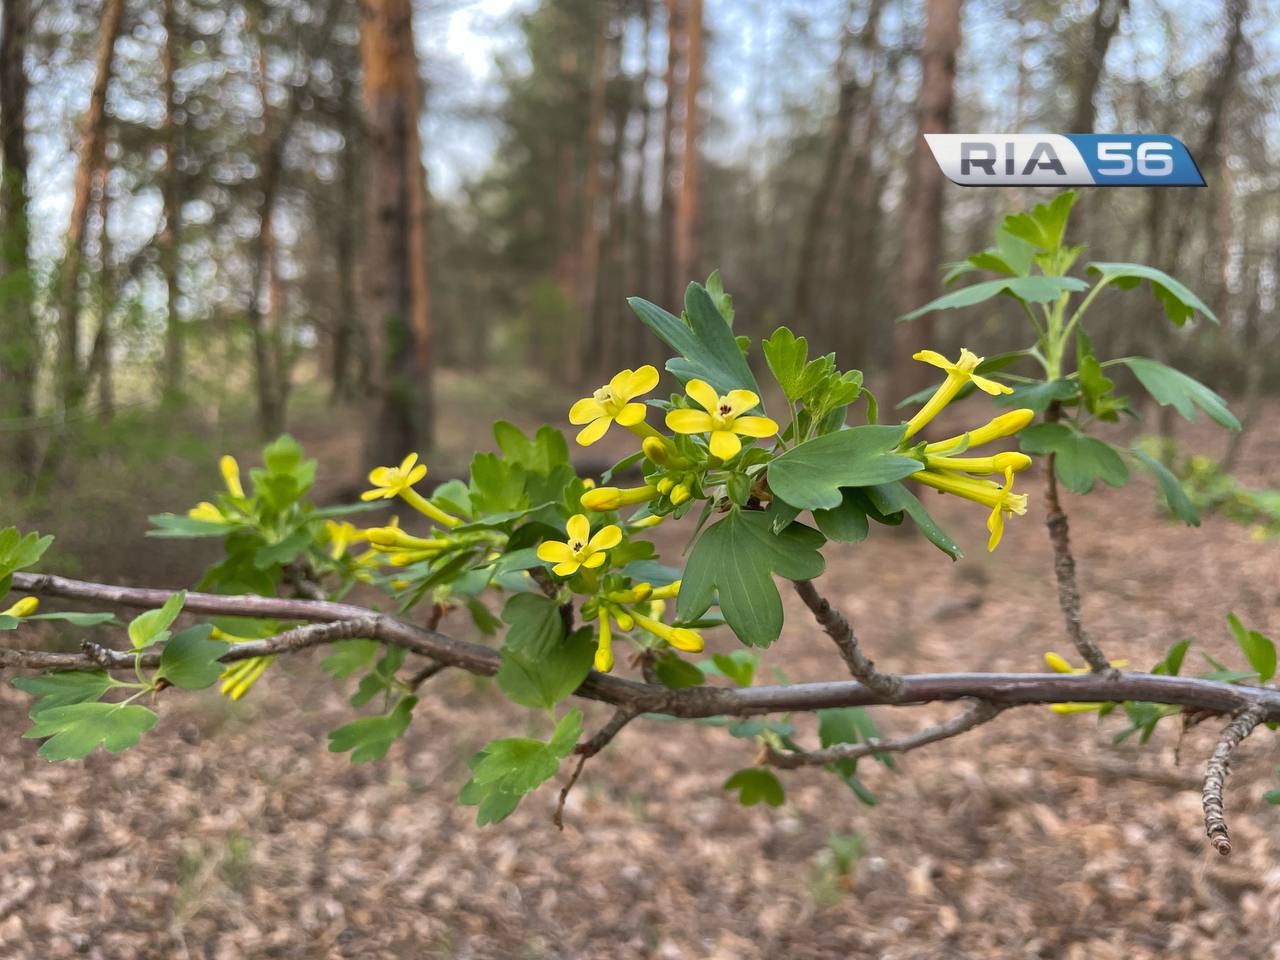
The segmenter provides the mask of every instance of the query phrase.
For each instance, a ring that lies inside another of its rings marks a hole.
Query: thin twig
[[[578,755],[578,760],[569,779],[561,790],[552,820],[559,830],[564,830],[563,814],[568,795],[580,777],[586,761],[604,749],[614,738],[636,715],[634,711],[621,707],[608,722],[588,740],[578,744],[574,749],[574,753]]]
[[[1115,671],[1102,651],[1086,632],[1081,618],[1081,599],[1077,581],[1075,560],[1070,546],[1068,518],[1061,505],[1056,476],[1056,454],[1050,454],[1046,466],[1046,500],[1047,512],[1046,523],[1054,554],[1054,569],[1060,606],[1069,638],[1093,671],[1114,675]],[[1061,419],[1061,407],[1056,401],[1047,409],[1045,421],[1052,423]]]
[[[1263,709],[1256,705],[1243,710],[1230,720],[1223,730],[1216,746],[1207,764],[1202,794],[1206,832],[1208,838],[1220,855],[1230,855],[1231,845],[1224,814],[1223,793],[1232,752],[1254,729],[1265,717]]]
[[[853,629],[847,618],[818,593],[811,580],[794,580],[793,584],[797,593],[813,614],[817,622],[834,641],[853,676],[887,700],[896,700],[902,693],[902,680],[895,675],[878,672],[872,660],[863,653]]]
[[[993,719],[1008,708],[983,701],[975,701],[968,709],[954,717],[914,733],[900,737],[859,743],[844,743],[818,750],[799,752],[782,752],[768,747],[765,756],[766,762],[779,768],[790,769],[864,757],[884,753],[903,753],[962,734]]]

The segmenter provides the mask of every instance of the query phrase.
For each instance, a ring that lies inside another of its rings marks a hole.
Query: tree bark
[[[652,256],[650,221],[645,194],[648,181],[648,149],[651,132],[651,108],[647,92],[650,75],[653,0],[641,0],[642,66],[635,83],[636,102],[635,109],[640,113],[640,128],[635,150],[635,163],[627,190],[629,201],[627,241],[628,250],[625,256],[623,296],[639,295],[652,296]],[[638,362],[654,353],[654,341],[639,323],[627,322],[623,329],[628,352]]]
[[[579,236],[580,242],[575,299],[580,322],[579,347],[571,356],[573,368],[567,371],[571,383],[580,380],[587,362],[586,357],[600,341],[593,324],[601,245],[600,208],[602,192],[603,134],[605,111],[607,40],[610,18],[602,13],[595,33],[590,70],[588,116],[585,143],[585,168]]]
[[[701,89],[703,61],[703,0],[687,0],[686,41],[684,96],[685,101],[681,179],[675,218],[676,302],[682,302],[682,291],[686,284],[702,277],[695,275],[698,268],[698,219],[700,190],[699,115],[698,100]]]
[[[163,19],[166,36],[162,56],[165,108],[163,131],[165,157],[163,174],[164,230],[161,239],[161,261],[166,287],[167,314],[163,380],[165,397],[171,401],[181,397],[185,370],[183,337],[178,308],[179,291],[178,272],[178,257],[180,229],[180,201],[176,162],[178,148],[176,118],[177,109],[174,79],[176,66],[177,24],[173,0],[163,0]]]
[[[78,164],[73,187],[72,211],[67,233],[56,298],[59,335],[58,396],[65,412],[75,411],[85,391],[79,357],[79,280],[83,258],[85,234],[91,201],[93,178],[102,164],[106,138],[105,105],[107,89],[111,78],[114,47],[123,21],[124,0],[104,0],[95,61],[95,78],[86,115],[83,122]]]
[[[367,168],[367,200],[370,217],[366,279],[376,396],[373,426],[365,438],[368,463],[397,463],[407,452],[422,452],[430,445],[432,429],[431,338],[427,271],[426,184],[417,129],[420,97],[410,0],[368,0],[362,9],[360,38],[366,120],[370,153]]]
[[[29,84],[24,65],[31,15],[30,0],[6,0],[0,7],[0,155],[4,161],[0,173],[0,417],[19,420],[19,428],[13,433],[12,468],[25,485],[35,479],[38,453],[31,421],[36,411],[36,372],[40,354],[33,309],[34,286],[30,269],[29,226],[27,211],[28,155],[25,128]]]
[[[682,18],[682,0],[665,0],[667,16],[667,62],[664,80],[665,88],[663,119],[659,228],[655,240],[655,259],[658,265],[659,299],[663,306],[675,308],[682,301],[677,288],[675,246],[676,222],[676,200],[673,181],[676,159],[674,151],[675,106],[679,95],[678,76],[681,57]]]
[[[1129,0],[1097,0],[1092,20],[1089,48],[1083,60],[1076,82],[1074,94],[1074,105],[1070,133],[1093,133],[1096,117],[1096,93],[1101,81],[1108,49],[1118,29],[1122,14],[1128,11]]]
[[[957,55],[961,39],[961,0],[928,0],[921,59],[921,79],[918,99],[917,128],[903,218],[899,312],[906,312],[932,299],[939,288],[939,274],[943,245],[943,201],[944,177],[929,151],[924,134],[949,132],[952,120]],[[893,393],[899,398],[907,396],[923,385],[924,377],[910,357],[915,351],[932,343],[934,335],[934,317],[927,315],[907,324],[897,324],[894,331]]]

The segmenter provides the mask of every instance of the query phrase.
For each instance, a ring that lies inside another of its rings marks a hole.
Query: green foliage
[[[1122,360],[1150,395],[1162,406],[1173,406],[1188,422],[1194,422],[1197,407],[1204,411],[1214,421],[1230,430],[1239,430],[1242,426],[1218,394],[1184,373],[1151,359],[1133,357]]]
[[[927,304],[900,317],[899,321],[909,321],[930,312],[972,306],[1004,294],[1026,303],[1040,304],[1055,301],[1065,293],[1087,290],[1089,285],[1078,278],[1041,276],[1037,275],[985,281],[942,296]]]
[[[134,650],[141,650],[157,642],[163,642],[169,639],[169,627],[173,624],[180,612],[185,601],[185,590],[172,595],[161,608],[145,612],[132,620],[128,626],[128,634]]]
[[[78,703],[96,701],[116,684],[105,671],[60,671],[38,675],[13,678],[13,686],[36,697],[29,714],[32,718],[48,709]]]
[[[548,649],[534,653],[528,646],[514,645],[508,640],[502,650],[502,661],[496,676],[498,686],[511,701],[532,708],[550,709],[573,693],[590,672],[596,644],[591,629],[582,629]]]
[[[0,597],[4,596],[12,573],[34,566],[48,549],[54,539],[52,535],[41,536],[34,532],[22,536],[15,527],[6,527],[0,530],[0,584],[6,589],[0,589]]]
[[[1200,526],[1200,515],[1177,477],[1163,464],[1141,449],[1133,448],[1131,452],[1138,462],[1148,470],[1156,478],[1168,509],[1190,526]]]
[[[512,596],[507,602],[502,613],[502,619],[508,626],[505,643],[506,648],[534,658],[546,655],[559,647],[564,639],[564,621],[559,605],[555,600],[536,594],[523,593]]]
[[[478,825],[499,822],[514,811],[520,799],[554,776],[561,760],[571,753],[582,733],[582,713],[575,709],[570,711],[558,722],[550,740],[546,742],[529,738],[506,738],[492,741],[469,760],[472,775],[460,792],[461,804],[478,807],[477,820]]]
[[[896,425],[866,425],[834,432],[802,443],[774,459],[769,466],[769,482],[775,493],[792,506],[803,509],[833,509],[842,505],[842,488],[871,486],[905,478],[924,467],[918,459],[896,453],[904,428]]]
[[[1266,683],[1276,675],[1277,657],[1275,645],[1270,639],[1257,631],[1245,628],[1233,612],[1227,618],[1232,634],[1261,683]]]
[[[1089,265],[1089,272],[1102,275],[1103,280],[1123,289],[1128,289],[1138,286],[1143,280],[1150,281],[1152,293],[1160,303],[1168,319],[1176,325],[1181,326],[1198,313],[1215,323],[1219,322],[1215,314],[1185,286],[1164,272],[1149,266],[1129,263],[1104,263],[1094,262]]]
[[[223,669],[220,659],[231,646],[226,642],[210,639],[211,625],[203,624],[194,626],[175,635],[164,647],[155,679],[163,678],[175,686],[186,689],[204,689],[216,682]]]
[[[785,792],[781,783],[773,772],[759,767],[743,768],[731,775],[723,784],[723,789],[731,791],[738,790],[740,803],[744,806],[753,806],[763,802],[772,807],[779,807],[785,802]]]
[[[416,697],[407,696],[400,699],[390,711],[382,715],[361,718],[331,731],[329,736],[331,752],[351,752],[351,761],[356,764],[383,758],[392,744],[404,734],[412,721],[412,712],[418,701]]]
[[[137,744],[143,734],[151,729],[159,717],[149,709],[135,704],[79,701],[45,708],[33,714],[31,727],[23,734],[23,738],[46,739],[37,753],[50,761],[82,759],[101,745],[109,752],[119,753]]]
[[[1112,486],[1123,486],[1129,479],[1128,469],[1119,453],[1107,443],[1081,433],[1075,426],[1064,423],[1042,423],[1026,428],[1021,435],[1021,447],[1026,453],[1055,454],[1055,473],[1064,486],[1073,492],[1082,494],[1090,492],[1099,478]]]
[[[705,681],[704,670],[669,651],[655,658],[654,668],[657,678],[663,685],[673,689],[680,689],[703,685]]]
[[[768,516],[734,509],[702,534],[688,557],[677,609],[681,620],[695,620],[709,608],[717,596],[727,623],[741,641],[750,646],[768,647],[780,635],[783,619],[782,604],[772,575],[808,580],[821,574],[825,565],[819,550],[824,538],[817,531],[795,522],[774,535]]]

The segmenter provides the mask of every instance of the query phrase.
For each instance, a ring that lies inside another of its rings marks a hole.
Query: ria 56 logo
[[[1086,186],[1205,186],[1205,182],[1184,144],[1173,136],[1109,134],[925,134],[929,146],[944,175],[961,186]]]

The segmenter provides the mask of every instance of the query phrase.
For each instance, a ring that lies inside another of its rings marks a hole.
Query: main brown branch
[[[576,692],[580,696],[640,713],[659,713],[684,719],[722,715],[744,716],[848,706],[905,705],[972,699],[1002,706],[1087,701],[1141,701],[1192,707],[1213,713],[1232,714],[1255,707],[1263,721],[1280,720],[1280,690],[1223,683],[1196,678],[1125,672],[1116,674],[966,673],[903,675],[899,697],[888,699],[860,681],[836,681],[738,688],[703,687],[679,689],[592,672]],[[346,637],[363,636],[403,648],[443,664],[486,676],[495,674],[502,659],[496,650],[406,623],[350,603],[250,596],[227,596],[188,592],[184,609],[192,614],[246,616],[313,622],[266,639],[237,644],[222,658],[227,661],[303,650]],[[135,608],[158,608],[172,593],[167,590],[115,586],[46,575],[16,573],[12,586],[29,593]],[[66,653],[0,648],[0,667],[87,670],[133,667],[134,654],[98,647],[94,652]],[[158,653],[143,654],[143,665],[158,663]]]

